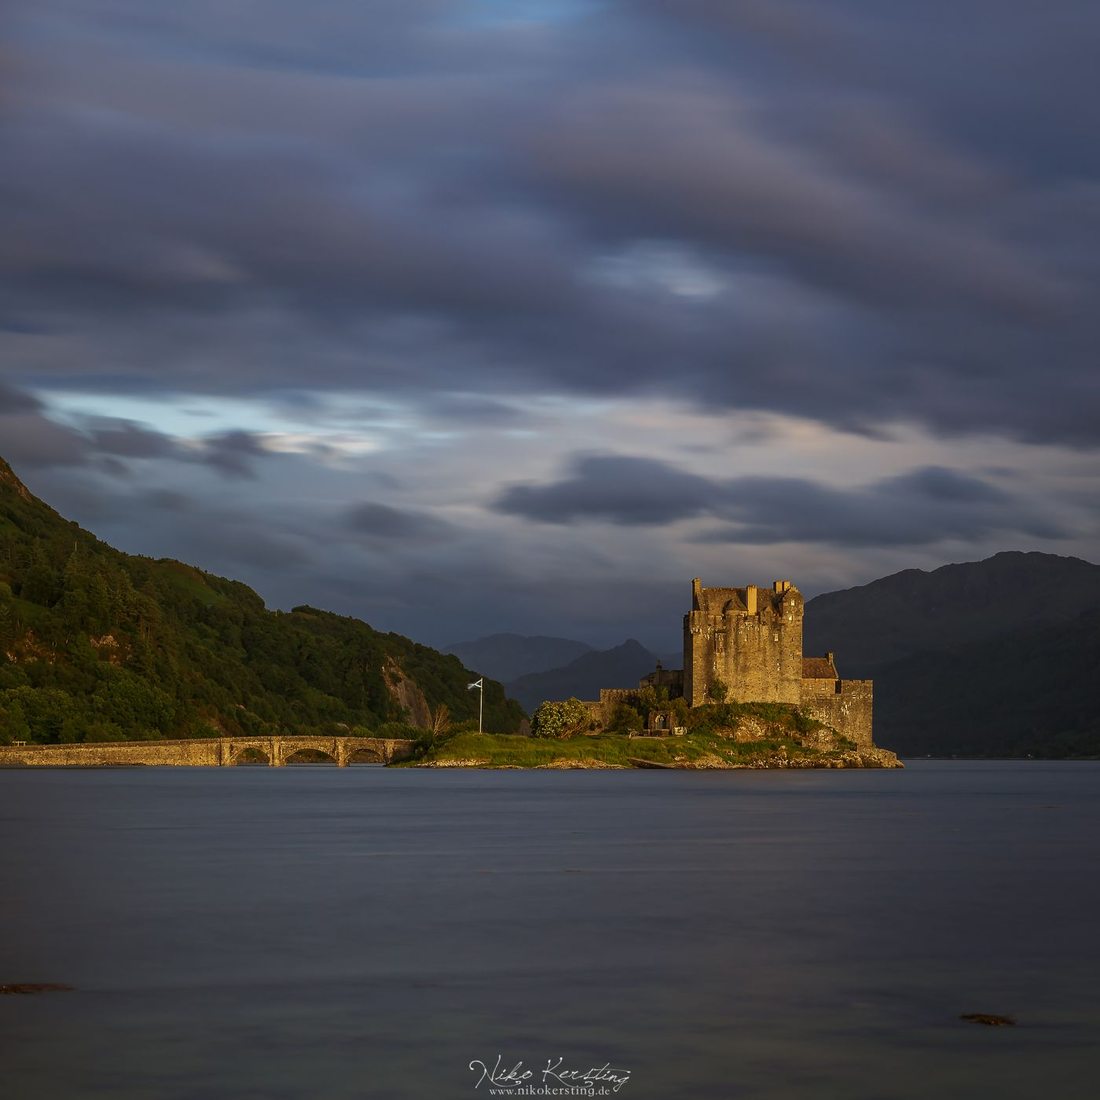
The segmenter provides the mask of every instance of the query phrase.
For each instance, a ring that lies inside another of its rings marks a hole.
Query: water
[[[467,1064],[502,1057],[538,1071],[559,1055],[570,1069],[610,1064],[631,1074],[618,1096],[644,1098],[1092,1098],[1100,1078],[1100,879],[1100,764],[921,761],[902,772],[503,772],[298,768],[0,771],[1,981],[57,981],[76,992],[0,998],[0,1096],[219,1099],[465,1098],[488,1095]],[[988,1028],[958,1020],[965,1011],[1015,1014],[1019,1027]]]

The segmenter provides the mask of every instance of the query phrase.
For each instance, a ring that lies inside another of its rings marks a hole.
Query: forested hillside
[[[427,724],[445,706],[454,722],[477,718],[477,693],[466,690],[471,675],[458,660],[393,633],[378,633],[363,622],[302,606],[287,613],[269,611],[252,589],[178,562],[130,556],[113,549],[35,499],[0,458],[0,741],[23,740],[43,742],[198,736],[286,731],[378,730],[394,724]],[[485,680],[485,727],[500,732],[514,731],[524,715],[499,684]]]

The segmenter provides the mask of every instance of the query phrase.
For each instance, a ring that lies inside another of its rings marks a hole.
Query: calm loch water
[[[60,981],[77,987],[72,993],[0,997],[0,1095],[22,1098],[412,1098],[434,1100],[490,1095],[470,1061],[524,1063],[537,1087],[548,1058],[576,1070],[608,1064],[630,1076],[617,1095],[642,1098],[1094,1098],[1100,1082],[1100,764],[922,762],[902,772],[501,772],[299,768],[0,771],[1,981]],[[1012,1013],[1020,1026],[992,1029],[959,1021],[961,1012]]]

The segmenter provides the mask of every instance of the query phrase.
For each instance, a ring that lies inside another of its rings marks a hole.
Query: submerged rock
[[[1007,1026],[1016,1026],[1016,1021],[1012,1016],[983,1013],[970,1013],[959,1015],[961,1020],[972,1022],[988,1026],[1000,1027]]]

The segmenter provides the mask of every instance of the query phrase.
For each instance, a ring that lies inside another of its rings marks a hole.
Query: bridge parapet
[[[318,751],[332,758],[337,766],[344,767],[356,756],[369,755],[378,763],[387,763],[410,754],[414,742],[410,740],[355,737],[332,737],[283,735],[274,737],[255,737],[83,743],[51,745],[32,744],[0,746],[0,766],[37,766],[92,767],[137,765],[152,766],[231,766],[238,763],[243,752],[256,749],[266,758],[270,766],[281,767],[295,754],[302,751]]]

